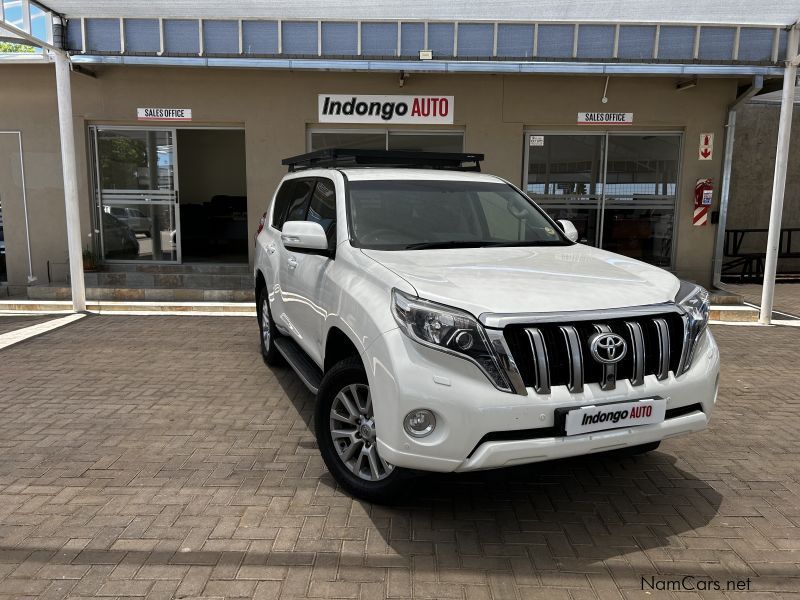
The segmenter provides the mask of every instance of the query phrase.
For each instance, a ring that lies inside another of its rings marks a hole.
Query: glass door
[[[554,218],[571,220],[579,231],[579,241],[663,267],[671,267],[673,255],[674,223],[682,136],[677,133],[603,133],[586,134],[526,133],[526,192]]]
[[[673,227],[677,189],[681,136],[674,134],[609,134],[608,143],[602,228],[602,248],[662,267],[670,267],[672,260]]]
[[[180,244],[177,167],[174,129],[152,129],[107,127],[93,127],[92,132],[94,139],[101,253],[104,261],[142,261],[168,263],[180,262]]]
[[[568,219],[574,223],[578,231],[580,242],[598,246],[599,239],[603,166],[604,135],[588,134],[568,135],[528,135],[526,192],[555,219]]]

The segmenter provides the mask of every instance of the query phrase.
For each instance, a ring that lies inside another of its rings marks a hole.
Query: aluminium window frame
[[[619,130],[598,128],[593,130],[575,129],[551,129],[532,127],[523,127],[523,156],[521,189],[535,202],[539,205],[536,195],[529,193],[527,187],[530,156],[530,135],[537,135],[602,136],[603,142],[601,150],[602,168],[602,190],[599,194],[595,194],[598,198],[597,248],[603,249],[603,236],[605,224],[606,200],[607,194],[606,187],[608,160],[608,144],[610,136],[635,136],[654,135],[677,136],[679,140],[676,191],[673,203],[673,221],[669,265],[662,268],[672,272],[676,271],[678,232],[680,220],[680,193],[683,177],[685,142],[685,130],[671,128],[662,130],[644,129],[627,129],[623,131]]]

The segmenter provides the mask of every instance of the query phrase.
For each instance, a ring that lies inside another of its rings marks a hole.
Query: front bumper
[[[719,353],[713,337],[708,330],[697,345],[693,366],[684,375],[659,381],[653,376],[647,376],[643,385],[633,387],[628,381],[619,381],[615,390],[603,392],[597,384],[587,384],[581,394],[571,393],[564,387],[554,387],[550,394],[538,394],[529,388],[527,397],[496,390],[476,365],[463,359],[419,345],[396,329],[386,333],[367,349],[365,356],[372,393],[380,453],[385,460],[400,467],[441,472],[479,470],[563,458],[643,444],[701,430],[706,427],[716,399],[719,373]],[[656,397],[667,398],[668,418],[662,423],[568,436],[527,435],[532,431],[542,433],[555,427],[555,409]],[[430,409],[437,417],[437,427],[429,437],[419,439],[409,436],[403,429],[403,419],[409,411],[420,408]],[[484,436],[499,432],[519,432],[520,439],[485,441]],[[695,409],[669,419],[669,411],[694,405]]]

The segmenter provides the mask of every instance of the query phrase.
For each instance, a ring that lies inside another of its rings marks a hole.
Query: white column
[[[774,176],[770,217],[759,323],[766,325],[770,324],[773,307],[775,282],[780,241],[780,236],[788,158],[797,71],[798,38],[800,31],[796,25],[789,30],[787,49],[787,61],[784,74],[778,137]]]
[[[82,256],[83,248],[80,227],[80,222],[74,135],[69,58],[64,52],[54,51],[56,79],[61,152],[69,261],[73,311],[84,311],[86,307],[86,299]]]

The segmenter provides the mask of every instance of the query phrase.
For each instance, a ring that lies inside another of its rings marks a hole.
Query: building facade
[[[582,241],[670,269],[683,278],[710,284],[717,231],[711,215],[719,206],[728,108],[756,77],[777,78],[787,39],[781,27],[588,24],[423,23],[91,18],[65,19],[64,41],[72,56],[72,123],[75,135],[82,246],[87,263],[112,272],[143,264],[168,276],[176,265],[218,264],[210,277],[243,272],[234,268],[253,263],[252,235],[285,169],[281,159],[308,151],[331,147],[480,152],[486,155],[482,168],[519,186],[553,216],[574,221]],[[52,66],[44,60],[37,64],[0,64],[0,130],[22,133],[22,162],[15,136],[0,136],[0,191],[6,248],[7,290],[30,294],[67,280],[68,264],[55,81]],[[711,180],[711,207],[702,224],[695,217],[697,182]]]

